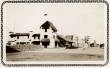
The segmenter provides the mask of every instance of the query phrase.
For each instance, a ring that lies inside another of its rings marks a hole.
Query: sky
[[[47,20],[52,22],[55,27],[56,27],[58,31],[57,33],[64,35],[74,35],[74,34],[78,35],[78,36],[83,38],[84,36],[89,35],[91,39],[95,39],[98,43],[99,42],[103,43],[104,41],[105,30],[106,20],[106,9],[105,4],[101,3],[52,3],[54,4],[50,3],[7,3],[2,7],[4,8],[3,11],[4,12],[3,17],[4,17],[3,20],[5,31],[6,35],[7,33],[7,38],[8,36],[10,31],[15,32],[15,33],[18,32],[22,33],[26,32],[33,31],[36,33],[37,33],[41,32],[39,31],[40,25],[42,25]],[[47,14],[47,16],[44,16],[44,14]]]

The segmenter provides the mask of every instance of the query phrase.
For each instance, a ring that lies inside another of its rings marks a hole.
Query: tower
[[[45,48],[51,48],[55,47],[55,41],[54,37],[56,32],[57,32],[57,30],[53,24],[53,23],[47,20],[40,26],[40,28],[41,34],[40,32],[41,36],[40,34],[41,38],[41,43],[46,43],[41,45],[46,46]],[[47,14],[44,14],[45,17],[47,17]]]

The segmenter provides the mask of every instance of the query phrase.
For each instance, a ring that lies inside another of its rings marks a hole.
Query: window
[[[17,39],[19,39],[19,36],[17,36]]]
[[[28,38],[29,40],[29,35]]]
[[[11,45],[11,43],[6,43],[9,45]]]
[[[40,36],[38,36],[38,39],[40,39]]]
[[[55,35],[53,35],[54,40],[55,39]]]
[[[36,39],[35,35],[34,38],[35,39]]]
[[[10,37],[13,38],[13,36]]]
[[[48,35],[44,35],[44,38],[48,38]]]
[[[29,44],[29,42],[26,43]]]
[[[26,42],[20,42],[20,44],[26,44]]]
[[[19,42],[16,43],[19,44]]]
[[[45,32],[47,32],[47,29],[45,29]]]

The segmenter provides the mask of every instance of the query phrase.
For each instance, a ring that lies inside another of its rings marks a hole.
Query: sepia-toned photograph
[[[107,36],[106,32],[107,26],[106,17],[107,19],[106,11],[107,9],[105,4],[103,3],[5,3],[3,7],[3,26],[4,24],[3,31],[4,43],[3,48],[4,46],[4,50],[3,52],[5,56],[6,62],[13,62],[11,63],[17,62],[30,61],[35,62],[35,61],[39,62],[44,61],[42,62],[51,61],[53,62],[58,61],[65,62],[66,64],[66,61],[75,61],[79,62],[82,61],[99,61],[104,61],[106,56],[106,52],[107,44],[106,39],[107,41]]]

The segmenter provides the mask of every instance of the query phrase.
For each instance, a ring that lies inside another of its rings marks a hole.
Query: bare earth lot
[[[27,51],[21,52],[11,53],[7,53],[7,61],[103,61],[104,59],[104,49],[99,48],[95,47],[93,48],[88,48],[84,49],[80,48],[76,49],[72,49],[58,48],[54,48],[48,49],[50,48],[44,49],[36,49],[36,51]]]

